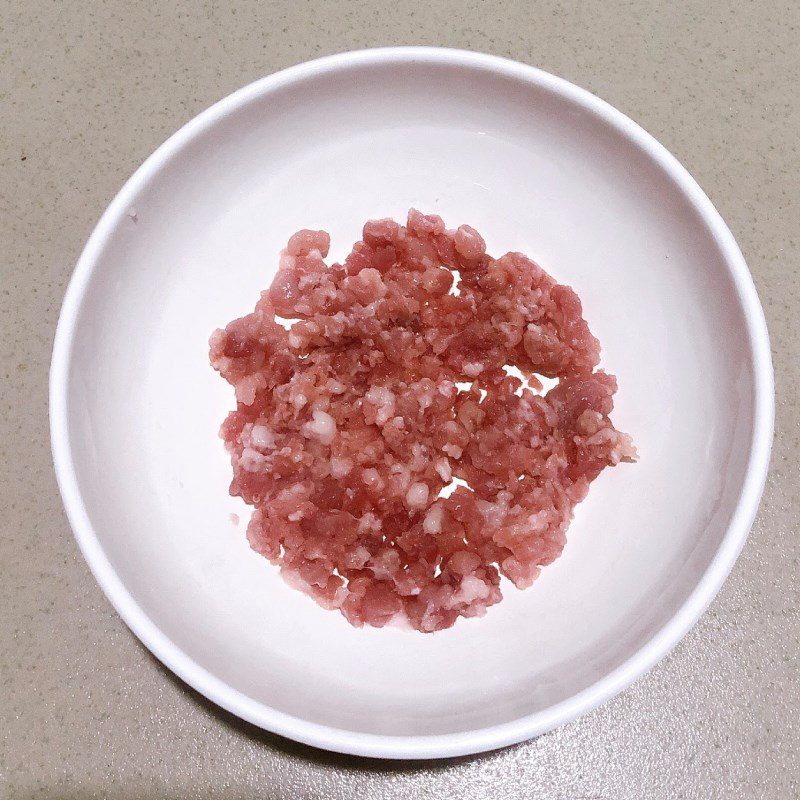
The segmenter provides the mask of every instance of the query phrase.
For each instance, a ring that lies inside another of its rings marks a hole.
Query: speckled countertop
[[[0,399],[0,798],[88,798],[524,798],[618,800],[693,798],[800,798],[800,613],[798,517],[800,238],[800,4],[763,2],[487,2],[463,0],[388,3],[372,0],[249,2],[71,2],[8,0],[0,5]],[[748,260],[767,313],[775,360],[778,400],[773,462],[759,518],[733,574],[705,617],[668,658],[621,696],[580,720],[532,742],[493,754],[435,764],[390,764],[324,754],[263,733],[220,711],[176,680],[131,635],[96,586],[72,539],[54,484],[48,444],[46,377],[53,332],[65,284],[87,235],[119,186],[163,139],[212,102],[267,72],[322,54],[401,42],[479,49],[529,62],[588,88],[630,115],[663,142],[691,171],[727,220]]]

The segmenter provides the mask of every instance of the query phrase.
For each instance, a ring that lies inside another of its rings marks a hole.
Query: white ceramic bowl
[[[443,757],[492,749],[536,735],[574,718],[623,689],[667,652],[696,620],[722,584],[747,536],[765,479],[772,431],[773,393],[770,353],[763,314],[744,260],[724,222],[692,178],[662,146],[621,113],[583,90],[531,67],[493,57],[451,50],[402,48],[347,53],[294,67],[245,87],[191,121],[153,154],[115,197],[86,245],[67,292],[55,340],[50,391],[53,454],[61,492],[76,538],[99,583],[126,623],[162,662],[208,698],[255,725],[321,748],[380,757]],[[450,630],[427,636],[393,629],[356,629],[283,583],[274,568],[252,551],[229,515],[248,511],[226,493],[231,471],[216,430],[233,402],[232,391],[207,364],[207,341],[211,330],[250,310],[275,270],[278,252],[292,232],[306,226],[331,231],[333,257],[344,257],[367,217],[404,216],[410,206],[441,214],[451,226],[468,221],[485,234],[491,253],[520,249],[577,291],[604,350],[603,366],[620,378],[614,421],[635,437],[642,460],[604,472],[576,513],[564,555],[526,592],[506,587],[506,599],[481,620],[461,620]]]

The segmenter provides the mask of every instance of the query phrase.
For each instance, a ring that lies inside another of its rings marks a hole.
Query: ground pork
[[[410,210],[406,226],[388,219],[369,221],[344,263],[326,264],[330,237],[323,231],[301,230],[289,239],[274,280],[251,313],[214,332],[210,344],[211,363],[235,389],[237,404],[220,429],[234,466],[230,492],[255,508],[246,531],[252,548],[278,566],[284,578],[326,608],[337,609],[355,626],[403,623],[425,633],[451,627],[458,617],[479,617],[501,599],[501,574],[520,589],[530,586],[541,570],[561,553],[574,506],[585,497],[590,483],[605,467],[636,458],[630,437],[616,430],[610,420],[616,378],[597,369],[601,347],[585,322],[577,295],[520,252],[491,258],[478,231],[466,225],[449,231],[440,217]],[[558,379],[545,394],[539,378]]]

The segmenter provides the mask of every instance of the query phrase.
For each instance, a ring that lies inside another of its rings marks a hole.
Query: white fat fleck
[[[362,479],[365,484],[370,487],[379,489],[383,487],[383,482],[378,471],[374,468],[366,468],[361,472]]]
[[[435,386],[431,381],[421,381],[411,386],[417,392],[417,401],[420,408],[423,412],[432,405],[434,396]]]
[[[258,472],[265,468],[266,462],[265,456],[254,449],[250,447],[245,447],[240,458],[240,465],[246,472]]]
[[[308,400],[305,394],[301,393],[296,393],[292,398],[292,403],[296,410],[300,410],[304,406],[307,404]]]
[[[492,503],[481,500],[478,501],[478,509],[489,527],[496,528],[502,524],[507,514],[509,506],[509,496],[507,492],[500,492],[497,496],[497,503]]]
[[[389,550],[382,553],[378,556],[371,558],[368,565],[375,578],[379,579],[390,579],[396,572],[400,565],[400,554],[395,550]]]
[[[336,433],[336,423],[333,417],[326,412],[316,409],[312,412],[312,420],[304,425],[304,434],[309,438],[316,437],[323,445],[330,445],[334,438]]]
[[[532,532],[541,533],[547,530],[549,522],[549,513],[544,509],[543,511],[529,515],[528,519],[528,523]]]
[[[411,470],[418,472],[423,472],[428,462],[428,452],[426,447],[418,443],[412,444],[412,459],[410,463]]]
[[[331,459],[331,475],[335,478],[342,478],[350,472],[353,466],[353,461],[349,458],[335,457]]]
[[[598,445],[613,441],[616,435],[616,432],[608,428],[604,428],[599,430],[587,439],[585,443],[589,446]]]
[[[290,271],[294,270],[296,265],[296,261],[295,257],[291,255],[285,250],[283,250],[280,255],[279,264],[279,270],[285,270]]]
[[[453,458],[457,459],[461,457],[462,453],[462,448],[452,443],[448,443],[442,447],[442,451],[444,452]]]
[[[346,389],[345,385],[341,382],[332,378],[328,381],[327,386],[329,390],[333,394],[340,394],[344,393]]]
[[[453,392],[455,387],[454,383],[448,380],[443,380],[445,381],[440,382],[437,388],[438,393],[445,397],[451,396]]]
[[[252,445],[260,450],[274,449],[275,445],[275,439],[272,431],[267,427],[263,425],[254,425],[251,430],[250,439]]]
[[[478,375],[482,372],[484,368],[484,364],[479,362],[468,362],[464,364],[463,369],[464,373],[472,377],[476,377]]]
[[[477,600],[484,600],[488,598],[491,592],[489,586],[478,578],[474,576],[466,576],[462,580],[458,590],[451,599],[453,603],[471,603]]]
[[[437,534],[441,531],[443,511],[443,508],[439,505],[435,505],[430,508],[423,521],[423,528],[424,532],[430,535]]]
[[[376,407],[376,424],[383,426],[394,415],[395,405],[395,394],[385,387],[373,386],[369,390],[365,395],[365,400]]]
[[[436,471],[445,483],[449,483],[452,477],[452,471],[448,459],[438,459],[435,463],[435,467]]]
[[[578,418],[576,425],[577,429],[583,433],[589,435],[597,433],[602,426],[603,418],[600,413],[587,408]]]
[[[358,546],[346,557],[347,561],[347,567],[351,569],[362,569],[371,557],[370,551],[364,546]]]
[[[382,527],[382,522],[373,512],[366,512],[360,519],[357,528],[358,532],[362,534],[369,531],[379,531]]]
[[[423,508],[427,502],[429,490],[427,484],[420,482],[414,482],[408,489],[406,495],[406,503],[411,508]]]
[[[245,405],[250,405],[254,402],[257,388],[257,378],[252,375],[244,378],[236,385],[235,392],[237,400]]]

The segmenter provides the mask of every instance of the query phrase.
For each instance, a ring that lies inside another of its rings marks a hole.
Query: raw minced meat
[[[451,627],[459,616],[476,618],[502,599],[500,575],[524,589],[561,553],[573,509],[605,466],[635,459],[632,441],[610,423],[616,378],[597,370],[601,347],[583,319],[581,304],[573,289],[558,284],[528,257],[514,251],[496,259],[487,255],[483,238],[467,224],[449,231],[440,217],[410,210],[406,227],[388,219],[369,221],[344,264],[325,264],[330,238],[324,231],[303,230],[292,236],[280,257],[278,273],[251,313],[211,335],[211,363],[235,388],[237,405],[220,430],[231,456],[234,476],[229,491],[255,508],[246,533],[252,548],[278,566],[285,580],[358,626],[404,622],[425,633]],[[544,394],[539,376],[559,380]]]

